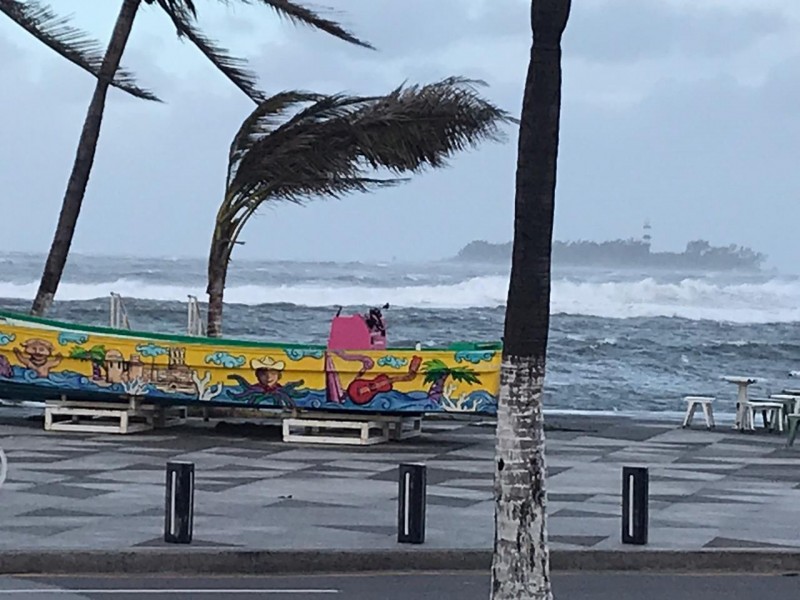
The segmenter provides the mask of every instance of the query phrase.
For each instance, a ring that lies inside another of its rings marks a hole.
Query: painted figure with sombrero
[[[239,374],[229,374],[228,378],[236,381],[241,386],[241,390],[231,391],[231,398],[253,404],[264,404],[269,403],[275,406],[281,406],[292,409],[296,407],[295,401],[307,396],[309,392],[305,389],[299,389],[305,384],[303,379],[281,383],[281,379],[284,374],[286,363],[268,356],[250,360],[250,366],[255,375],[256,383],[251,383]]]
[[[283,386],[279,383],[282,373],[285,368],[285,363],[282,361],[277,361],[270,357],[266,356],[259,359],[252,359],[250,364],[255,373],[256,378],[259,386],[263,391],[268,393],[280,390]]]

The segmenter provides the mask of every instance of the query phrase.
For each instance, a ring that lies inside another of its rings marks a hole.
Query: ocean
[[[800,277],[774,273],[750,274],[625,270],[555,267],[553,275],[552,310],[545,406],[552,412],[598,411],[607,414],[638,414],[675,419],[683,408],[682,397],[690,392],[717,395],[716,412],[733,414],[736,386],[719,379],[724,375],[746,375],[765,379],[750,389],[757,396],[800,385],[787,374],[800,368]],[[270,341],[325,343],[331,316],[342,305],[346,313],[389,302],[386,314],[390,344],[436,345],[461,340],[499,340],[502,335],[508,266],[445,261],[426,263],[349,263],[233,260],[227,282],[224,336]],[[72,256],[49,317],[56,319],[108,326],[110,292],[122,294],[133,329],[185,333],[187,294],[204,300],[206,262],[202,259],[107,257]],[[0,308],[26,312],[37,288],[44,257],[27,254],[0,253]]]

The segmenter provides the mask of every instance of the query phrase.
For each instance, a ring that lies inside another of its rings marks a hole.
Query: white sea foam
[[[800,282],[776,279],[760,283],[718,283],[691,277],[675,283],[659,282],[651,277],[635,281],[613,282],[584,282],[568,280],[554,280],[552,294],[552,312],[559,313],[614,318],[667,316],[745,323],[790,322],[800,321]],[[411,285],[396,287],[340,286],[304,282],[282,285],[233,285],[226,290],[225,302],[252,305],[270,303],[285,303],[316,307],[340,305],[374,305],[389,302],[394,306],[441,309],[458,309],[503,306],[509,281],[504,276],[481,276],[446,285]],[[112,290],[125,297],[184,302],[189,294],[204,298],[204,287],[154,284],[132,278],[100,283],[62,282],[57,295],[59,300],[88,300],[107,297]],[[22,284],[0,282],[0,298],[32,299],[38,282]]]
[[[493,307],[502,305],[505,300],[507,280],[501,277],[477,277],[451,285],[427,285],[396,287],[340,286],[301,283],[288,285],[236,285],[226,288],[225,301],[230,303],[254,305],[268,303],[285,303],[309,306],[360,305],[373,305],[388,302],[395,306],[441,308]],[[106,297],[113,291],[125,297],[173,301],[185,301],[188,293],[203,298],[205,287],[177,286],[147,283],[139,280],[120,279],[116,281],[90,284],[65,282],[60,285],[57,298],[61,300],[88,300]],[[19,284],[0,282],[0,298],[32,299],[36,291],[38,282]]]

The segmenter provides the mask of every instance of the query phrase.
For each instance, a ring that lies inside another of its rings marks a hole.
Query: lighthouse
[[[643,228],[643,232],[642,239],[643,241],[649,248],[651,244],[651,236],[650,232],[651,230],[651,226],[649,220],[645,220]]]

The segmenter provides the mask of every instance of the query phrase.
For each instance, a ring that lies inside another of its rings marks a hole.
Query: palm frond
[[[423,363],[423,368],[425,372],[430,372],[441,371],[439,372],[448,371],[449,373],[449,368],[445,362],[440,359],[436,358],[427,360]]]
[[[432,384],[436,382],[439,377],[436,372],[426,372],[425,375],[423,379],[423,384]]]
[[[481,382],[478,376],[474,371],[461,367],[460,368],[456,368],[451,371],[451,376],[454,381],[465,383],[473,384],[477,384],[481,383]]]
[[[188,0],[156,0],[157,3],[171,19],[179,37],[188,39],[207,57],[210,62],[251,99],[257,103],[261,103],[265,96],[256,86],[257,78],[253,72],[246,68],[247,61],[232,56],[223,48],[200,31],[194,24],[196,17],[194,4]]]
[[[49,6],[33,0],[24,1],[16,0],[0,0],[0,11],[36,38],[66,59],[99,79],[104,53],[101,44],[70,24],[70,19],[55,14]],[[142,88],[137,85],[132,74],[124,69],[119,68],[109,84],[136,97],[156,101],[160,100],[150,91]]]
[[[280,16],[296,24],[306,25],[325,32],[337,38],[368,49],[375,49],[372,45],[358,38],[335,21],[324,17],[318,12],[291,0],[240,0],[247,4],[259,3],[270,7]]]
[[[250,171],[253,164],[259,162],[259,154],[247,152],[257,143],[268,135],[273,146],[279,146],[286,140],[290,141],[295,134],[295,126],[299,124],[312,127],[314,123],[322,123],[333,118],[345,116],[347,108],[369,99],[358,97],[347,97],[343,95],[322,95],[305,92],[286,92],[276,95],[267,100],[247,118],[234,141],[236,151],[231,153],[238,159],[230,164],[229,184],[240,170]],[[276,110],[257,116],[263,106],[276,106],[282,103],[280,110]],[[293,108],[297,110],[293,116],[286,118],[286,114]]]
[[[255,141],[268,134],[280,125],[285,114],[298,104],[321,101],[324,96],[302,91],[291,91],[277,94],[268,98],[258,105],[254,111],[245,119],[234,137],[229,151],[228,184],[238,168],[239,162]]]
[[[475,87],[480,83],[455,77],[425,86],[400,87],[386,95],[366,97],[335,95],[316,99],[285,93],[281,97],[297,101],[280,103],[284,115],[290,107],[305,103],[305,107],[276,127],[277,111],[267,111],[268,123],[254,112],[247,128],[237,134],[238,144],[231,153],[238,158],[229,180],[229,189],[235,193],[243,191],[254,181],[269,182],[274,198],[297,201],[305,195],[335,197],[354,191],[367,191],[358,183],[369,179],[369,170],[385,169],[395,176],[419,172],[428,167],[442,168],[451,156],[487,140],[499,141],[505,138],[500,125],[515,121],[507,113],[479,96]],[[272,104],[277,101],[272,98],[264,102]]]
[[[217,226],[231,233],[229,243],[233,243],[246,222],[264,202],[281,201],[303,204],[315,198],[340,198],[355,192],[369,192],[403,183],[409,175],[427,168],[441,168],[457,152],[476,146],[485,140],[500,141],[506,138],[501,126],[516,121],[506,112],[479,96],[476,89],[482,83],[460,78],[450,78],[425,86],[400,87],[383,96],[318,95],[309,92],[289,91],[265,99],[246,119],[235,136],[231,146],[226,195],[217,217]],[[387,171],[388,177],[377,177],[378,171]],[[425,365],[429,371],[436,365]]]
[[[355,117],[359,121],[364,160],[373,168],[384,167],[401,172],[418,172],[428,167],[439,168],[446,166],[448,159],[456,153],[475,147],[483,141],[502,141],[505,137],[499,126],[517,121],[507,113],[480,97],[477,88],[487,85],[481,81],[457,77],[451,77],[436,83],[423,86],[399,87],[380,99],[363,106]]]

